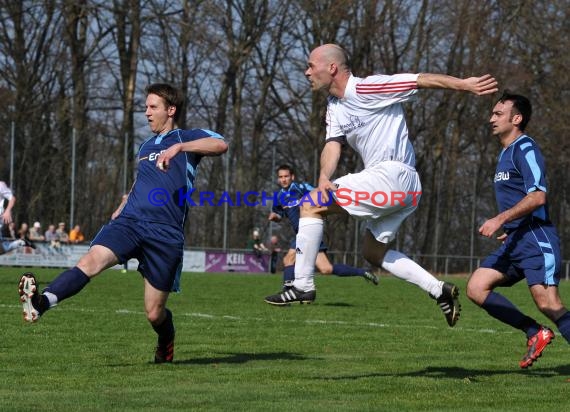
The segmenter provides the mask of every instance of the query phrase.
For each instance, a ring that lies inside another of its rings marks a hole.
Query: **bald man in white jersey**
[[[421,183],[415,168],[415,154],[409,138],[402,104],[414,99],[419,88],[447,89],[470,92],[477,95],[486,95],[498,91],[496,79],[489,75],[461,79],[447,75],[422,73],[418,74],[375,75],[364,78],[355,77],[351,72],[347,53],[338,45],[326,44],[311,51],[305,74],[314,92],[325,91],[329,93],[326,117],[326,143],[321,156],[321,165],[318,187],[311,192],[311,201],[302,202],[297,245],[294,285],[289,289],[265,298],[266,303],[277,305],[287,305],[291,303],[312,303],[315,299],[314,264],[323,233],[323,217],[332,213],[346,213],[367,223],[363,245],[363,257],[372,265],[381,267],[396,276],[418,286],[434,298],[443,311],[449,326],[454,326],[460,315],[459,290],[455,285],[440,281],[404,254],[389,247],[403,221],[416,210],[421,194]],[[362,157],[364,167],[362,171],[331,180],[339,162],[342,146],[347,143]]]
[[[12,191],[4,181],[0,181],[0,233],[4,224],[8,225],[13,221],[12,214],[12,210],[16,202],[16,198]],[[1,234],[0,236],[0,255],[4,254],[11,250],[24,246],[34,246],[27,239],[7,240],[3,240]],[[5,208],[5,203],[7,203]]]
[[[4,181],[0,181],[0,230],[5,223],[7,225],[12,222],[12,210],[15,204],[16,198],[11,190]],[[6,207],[4,207],[5,201],[7,201]]]

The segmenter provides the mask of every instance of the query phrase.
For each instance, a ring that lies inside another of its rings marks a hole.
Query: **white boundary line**
[[[313,319],[301,321],[306,324],[315,325],[332,325],[364,327],[374,328],[419,329],[440,329],[444,326],[422,325],[405,325],[370,322],[352,322],[336,320],[325,320]],[[202,318],[214,320],[224,320],[249,322],[270,321],[270,318],[261,318],[255,317],[251,318],[229,315],[218,315],[196,312],[187,312],[185,313],[177,313],[176,316],[181,316],[197,318]],[[446,329],[453,331],[462,332],[493,334],[512,334],[516,331],[500,330],[489,328],[478,329],[472,328],[464,328],[460,326]],[[146,312],[124,309],[110,311],[122,315],[131,315],[144,316]],[[67,308],[64,310],[69,311],[90,313],[101,312],[100,310],[77,308]],[[0,308],[5,308],[10,309],[17,308],[21,308],[21,305],[12,305],[0,304]],[[292,323],[301,322],[298,320],[287,320],[279,319],[278,322],[283,323],[283,322]]]

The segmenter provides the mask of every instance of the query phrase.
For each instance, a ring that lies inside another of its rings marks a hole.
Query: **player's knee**
[[[565,313],[566,309],[562,305],[554,304],[550,302],[536,302],[537,308],[547,317],[552,321],[556,321],[561,315]]]
[[[486,287],[481,284],[475,279],[470,279],[466,286],[466,295],[471,301],[479,306],[483,304],[490,291],[490,288]]]
[[[165,315],[162,310],[158,307],[153,307],[155,308],[150,308],[146,310],[146,316],[148,321],[153,325],[157,325],[161,324],[164,319]]]
[[[375,258],[377,254],[372,252],[371,250],[366,250],[368,249],[363,248],[362,255],[365,260],[372,264],[375,260]],[[376,263],[377,264],[382,262],[381,260],[377,260]]]
[[[329,265],[319,265],[317,268],[318,272],[324,275],[329,275],[333,273],[333,265],[331,264],[327,264]]]
[[[544,302],[536,302],[536,305],[540,312],[544,314],[547,317],[551,319],[554,315],[555,311],[550,305]]]
[[[369,263],[374,266],[381,266],[385,256],[386,252],[386,248],[377,248],[367,247],[363,246],[362,255],[365,260]]]
[[[475,303],[478,304],[477,300],[478,290],[470,281],[466,286],[466,295],[468,298],[469,299]]]
[[[362,255],[371,265],[381,267],[390,244],[379,242],[369,230],[366,230],[362,247]]]

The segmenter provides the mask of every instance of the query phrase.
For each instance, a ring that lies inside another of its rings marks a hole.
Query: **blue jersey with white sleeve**
[[[272,211],[282,217],[286,216],[295,232],[298,233],[300,214],[299,206],[304,196],[314,189],[312,185],[305,183],[292,182],[288,188],[281,188],[272,207]]]
[[[204,129],[175,129],[163,134],[153,136],[141,144],[138,155],[138,167],[136,181],[121,212],[121,216],[144,221],[167,224],[182,229],[186,216],[188,208],[187,196],[189,196],[193,189],[199,162],[203,156],[199,154],[190,152],[181,152],[171,159],[167,171],[162,171],[156,167],[156,161],[159,155],[174,144],[187,142],[209,137],[224,139],[220,134]]]
[[[538,190],[546,192],[546,182],[544,158],[536,142],[530,136],[522,135],[500,153],[495,173],[494,182],[497,203],[500,212],[510,209],[519,202],[528,194]],[[504,230],[509,232],[522,226],[534,223],[550,223],[547,204],[535,209],[532,213],[509,222],[504,225]]]

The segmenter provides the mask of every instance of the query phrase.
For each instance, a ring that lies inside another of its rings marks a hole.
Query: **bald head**
[[[338,97],[343,97],[345,88],[348,80],[351,74],[349,63],[348,55],[343,48],[335,44],[326,44],[316,48],[310,53],[307,70],[305,71],[305,75],[311,83],[311,90],[316,91],[322,90]]]
[[[321,53],[321,57],[328,63],[333,63],[337,65],[339,70],[344,71],[349,71],[350,67],[348,54],[343,48],[336,44],[326,44],[315,48],[313,52]]]

